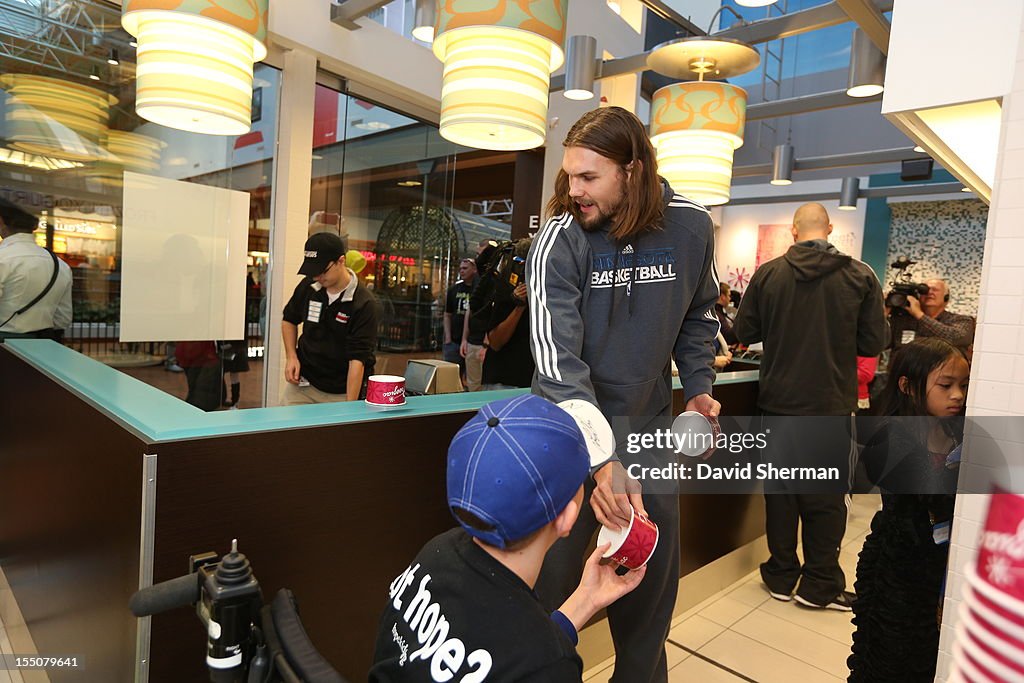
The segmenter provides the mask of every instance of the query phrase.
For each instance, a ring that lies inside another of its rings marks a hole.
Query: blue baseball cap
[[[590,461],[585,440],[574,420],[561,408],[538,396],[528,394],[486,404],[454,437],[448,451],[447,478],[448,504],[454,515],[456,509],[470,513],[492,529],[486,530],[473,527],[455,515],[467,533],[492,546],[502,548],[531,534],[556,518],[574,497],[589,474]]]

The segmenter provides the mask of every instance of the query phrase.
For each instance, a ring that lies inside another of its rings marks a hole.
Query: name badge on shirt
[[[307,321],[314,322],[319,322],[322,308],[322,303],[317,301],[310,301],[309,303],[307,315]]]
[[[336,316],[336,321],[344,324],[349,321],[349,315],[342,312],[338,312]]]
[[[901,338],[901,344],[905,345],[911,343],[915,338],[916,334],[914,330],[903,330]]]

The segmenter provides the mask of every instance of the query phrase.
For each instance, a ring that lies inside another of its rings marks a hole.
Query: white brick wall
[[[990,209],[983,269],[977,334],[968,401],[968,415],[973,416],[1024,416],[1024,40],[1021,39],[1012,93],[1003,100],[1003,124],[995,186]],[[990,496],[984,493],[958,496],[951,539],[950,558],[936,680],[945,681],[951,667],[953,628],[962,599],[965,567],[975,559],[979,534],[987,511]],[[961,486],[993,479],[994,471],[971,458],[972,439],[968,436],[961,473]],[[997,444],[1005,453],[1020,454],[1021,448],[1017,425],[1005,424],[1006,429],[991,430]]]

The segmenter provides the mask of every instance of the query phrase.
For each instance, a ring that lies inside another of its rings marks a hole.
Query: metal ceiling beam
[[[863,198],[883,198],[887,197],[929,195],[960,193],[963,186],[960,182],[947,182],[910,185],[902,185],[860,189],[858,197]],[[796,194],[774,194],[769,196],[734,198],[729,201],[725,208],[733,206],[744,205],[819,201],[824,200],[837,199],[839,195],[839,190],[832,192],[823,192]]]
[[[899,162],[908,159],[928,158],[927,154],[916,152],[911,147],[901,148],[804,158],[795,160],[794,167],[795,172]],[[772,174],[772,163],[739,166],[733,168],[733,177],[753,177]]]
[[[891,30],[891,26],[889,22],[871,0],[835,0],[843,10],[865,33],[883,54],[887,55]]]
[[[358,30],[361,26],[354,21],[363,17],[375,10],[388,4],[391,0],[342,0],[342,2],[331,5],[331,21],[349,30]]]
[[[713,36],[731,38],[750,44],[763,43],[844,23],[850,21],[850,17],[837,0],[826,4],[781,16],[758,21],[717,32]],[[891,11],[895,0],[868,0],[880,12]]]
[[[689,19],[682,16],[662,0],[640,0],[642,4],[646,6],[649,11],[662,18],[678,26],[692,35],[698,36],[702,35],[706,35],[706,31],[692,23]]]
[[[712,36],[736,39],[749,44],[762,43],[823,28],[848,22],[852,19],[839,4],[838,0],[834,0],[827,4],[781,16],[755,22],[717,32]],[[647,70],[647,57],[650,51],[604,62],[600,73],[595,79],[609,78],[629,73],[638,73]],[[869,3],[879,12],[891,10],[895,0],[854,0]],[[564,76],[551,77],[550,92],[564,90]],[[799,113],[842,106],[837,99],[831,103],[788,113]],[[786,115],[786,113],[759,116],[763,119]],[[641,0],[650,8],[650,3],[661,0]],[[864,98],[863,101],[871,101],[879,98]],[[809,100],[806,106],[813,106]],[[773,104],[782,105],[782,101]]]
[[[817,111],[881,101],[882,95],[860,98],[849,97],[844,89],[828,92],[764,102],[748,106],[746,112],[746,120],[751,121],[775,118]]]

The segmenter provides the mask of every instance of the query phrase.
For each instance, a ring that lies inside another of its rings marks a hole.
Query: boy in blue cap
[[[448,506],[461,525],[430,540],[405,571],[392,582],[387,606],[380,622],[370,681],[459,681],[463,683],[513,681],[581,681],[583,663],[575,650],[578,632],[595,613],[639,585],[645,569],[617,576],[614,566],[599,563],[607,545],[599,546],[588,559],[578,588],[555,613],[547,614],[533,590],[546,553],[556,540],[569,534],[579,512],[590,461],[584,438],[573,419],[563,409],[535,395],[524,395],[486,405],[456,435],[449,448],[447,467]]]

